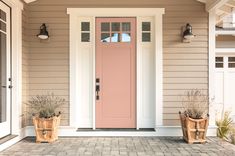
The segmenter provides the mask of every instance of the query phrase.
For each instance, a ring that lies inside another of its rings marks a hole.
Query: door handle
[[[96,78],[96,100],[99,100],[100,99],[99,95],[100,89],[100,79],[98,78]]]

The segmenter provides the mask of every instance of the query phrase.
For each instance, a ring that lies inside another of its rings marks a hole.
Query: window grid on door
[[[102,22],[101,25],[101,42],[107,42],[105,43],[113,42],[111,43],[122,42],[131,42],[131,23],[129,22]]]

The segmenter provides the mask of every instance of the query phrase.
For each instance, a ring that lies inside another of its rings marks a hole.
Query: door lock
[[[98,78],[96,78],[96,100],[99,100],[99,96],[100,88],[100,79]]]

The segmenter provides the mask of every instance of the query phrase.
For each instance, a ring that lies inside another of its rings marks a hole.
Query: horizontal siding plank
[[[180,35],[176,35],[170,34],[168,35],[164,34],[163,39],[164,42],[170,41],[171,42],[182,42],[182,36]],[[200,36],[196,35],[198,36],[194,38],[193,41],[194,42],[207,42],[208,38],[207,36],[203,35],[198,35]]]
[[[206,83],[208,82],[208,78],[186,78],[182,77],[184,78],[164,78],[163,80],[164,84],[169,83],[174,83],[179,84],[190,83],[197,84]]]
[[[176,72],[182,72],[186,71],[191,72],[208,72],[208,66],[204,65],[205,66],[201,65],[199,66],[164,66],[163,69],[164,73],[166,71],[171,72],[169,71]]]
[[[34,72],[36,71],[32,72],[32,70],[29,74],[29,77],[32,78],[52,78],[56,77],[63,78],[68,78],[69,74],[69,72],[65,72],[59,71],[61,72],[55,72],[51,71],[47,72],[43,71],[45,72]]]
[[[208,52],[208,48],[206,47],[186,48],[178,48],[168,47],[164,47],[163,51],[164,55],[167,54],[202,54],[200,53],[205,54],[209,53]]]
[[[29,59],[32,60],[68,60],[69,57],[67,53],[61,53],[63,54],[59,53],[51,54],[46,53],[40,54],[36,53],[38,54],[30,54]]]
[[[47,83],[49,84],[43,83],[45,84],[30,84],[30,89],[31,89],[35,90],[33,89],[39,90],[43,89],[43,90],[47,89],[45,90],[53,90],[51,89],[55,90],[57,89],[61,90],[59,89],[63,90],[68,89],[68,84],[55,84],[57,85],[53,84]]]
[[[166,96],[180,96],[185,95],[188,90],[186,89],[182,89],[184,90],[163,90],[163,95]],[[205,93],[209,91],[206,89],[201,91],[204,91]]]
[[[167,60],[168,59],[173,60],[171,59],[175,59],[178,60],[176,59],[185,60],[183,59],[188,60],[208,60],[208,54],[163,54],[163,59]]]
[[[50,78],[32,78],[31,76],[29,83],[32,84],[49,84],[47,83],[54,84],[65,84],[63,83],[68,84],[69,82],[68,78],[60,78],[56,77]]]
[[[65,59],[67,60],[61,59],[57,59],[55,60],[29,60],[30,65],[35,66],[58,66],[56,65],[63,66],[68,66],[69,62],[69,60]]]
[[[180,125],[180,121],[181,120],[177,119],[172,120],[174,119],[168,120],[163,119],[163,124],[165,125],[178,126]]]
[[[197,83],[193,84],[194,83],[185,84],[187,83],[183,84],[172,84],[166,83],[168,84],[163,84],[163,89],[188,89],[188,90],[197,88],[200,89],[207,89],[208,87],[208,83],[205,82],[204,84],[199,84]]]
[[[188,72],[181,71],[179,72],[180,71],[175,72],[175,71],[168,72],[164,71],[163,73],[163,77],[166,78],[208,78],[208,73],[206,72],[190,72],[192,71]]]
[[[188,59],[186,60],[165,60],[163,61],[163,65],[171,65],[175,66],[176,65],[181,66],[188,65],[195,66],[200,65],[198,66],[203,65],[207,65],[208,63],[208,61],[203,59],[193,60]]]
[[[180,43],[180,42],[178,43],[174,42],[170,42],[171,41],[167,42],[163,42],[163,47],[168,47],[183,48],[188,48],[188,49],[192,48],[196,48],[199,47],[197,48],[201,47],[199,48],[204,47],[208,47],[208,43],[206,42],[192,42],[189,44]]]
[[[64,72],[69,71],[69,67],[67,66],[58,66],[60,65],[54,66],[46,66],[40,65],[42,66],[36,66],[30,65],[29,72],[37,72],[35,71],[44,72],[56,72],[54,71],[60,72]]]
[[[35,54],[33,53],[42,54],[49,54],[54,53],[58,54],[61,53],[69,55],[69,47],[58,47],[60,48],[56,47],[30,47],[30,54]]]

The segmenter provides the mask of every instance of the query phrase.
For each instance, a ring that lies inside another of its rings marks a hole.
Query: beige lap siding
[[[62,125],[69,125],[69,38],[69,17],[66,12],[66,9],[70,7],[149,7],[164,8],[166,9],[166,13],[163,18],[163,31],[164,73],[164,91],[164,112],[163,116],[164,121],[164,125],[179,125],[177,113],[181,105],[178,95],[183,93],[187,89],[195,88],[208,89],[208,13],[205,12],[204,5],[194,0],[179,0],[175,1],[169,0],[120,0],[116,1],[104,0],[89,0],[91,1],[83,0],[76,1],[74,0],[39,0],[29,4],[29,84],[29,96],[45,92],[49,90],[55,92],[56,95],[60,95],[66,98],[68,102],[63,108]],[[189,22],[193,27],[193,32],[198,36],[190,43],[181,43],[181,27]],[[35,35],[39,32],[39,26],[43,23],[47,23],[50,35],[50,39],[47,41],[39,41]]]

